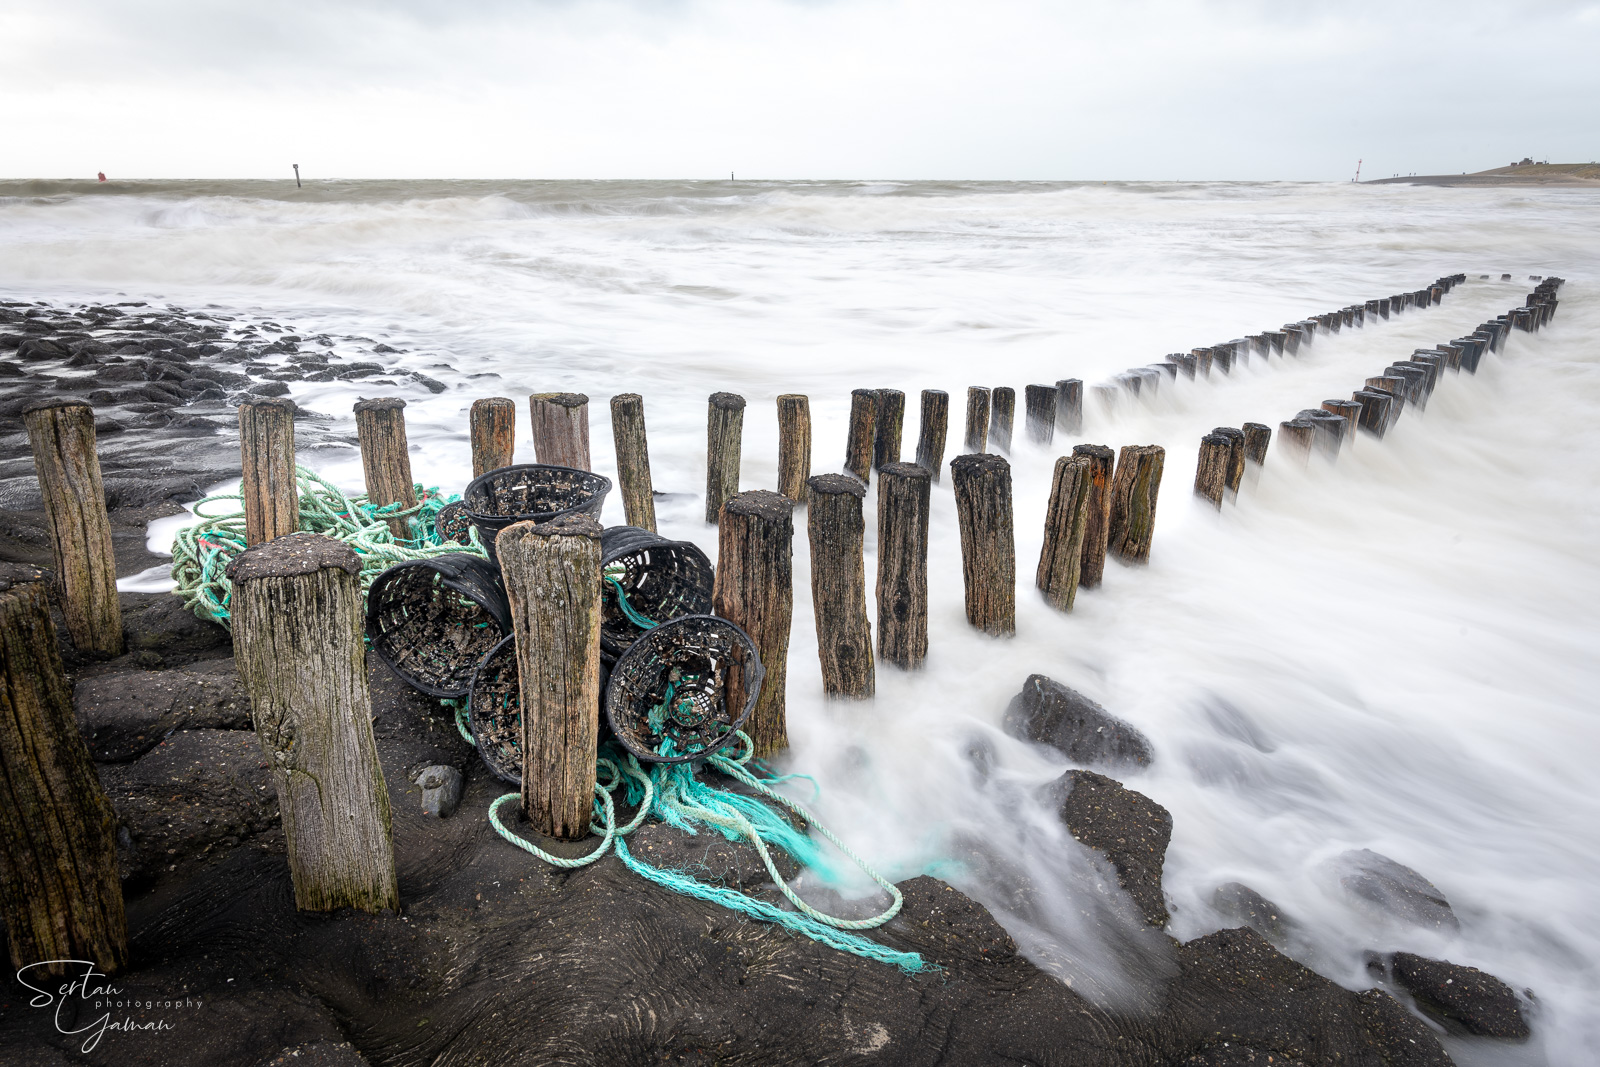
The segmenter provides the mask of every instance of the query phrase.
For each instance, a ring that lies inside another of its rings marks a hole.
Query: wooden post
[[[1052,443],[1057,415],[1057,388],[1053,386],[1034,384],[1025,387],[1026,430],[1029,440],[1037,444],[1047,445]]]
[[[1247,422],[1242,425],[1245,441],[1245,456],[1247,460],[1263,466],[1271,438],[1271,429],[1264,424]]]
[[[1056,382],[1057,410],[1056,424],[1062,432],[1069,434],[1078,434],[1083,432],[1083,382],[1078,379],[1067,379]]]
[[[1092,491],[1093,457],[1075,453],[1072,457],[1060,457],[1055,464],[1051,495],[1045,521],[1044,540],[1036,576],[1036,584],[1051,605],[1060,611],[1072,611],[1080,580],[1084,539]]]
[[[928,471],[933,482],[940,482],[947,433],[949,401],[948,393],[942,390],[927,389],[921,392],[921,418],[916,463]]]
[[[1394,399],[1389,393],[1372,390],[1359,390],[1353,393],[1353,400],[1360,405],[1359,427],[1364,430],[1381,439],[1385,434],[1390,422],[1391,405]]]
[[[105,796],[74,715],[70,685],[65,678],[43,573],[30,568],[0,564],[0,915],[5,921],[12,968],[62,960],[26,973],[37,976],[83,972],[73,961],[91,961],[105,974],[115,973],[128,961],[126,922],[114,842],[115,815]]]
[[[779,431],[778,477],[777,491],[794,503],[804,502],[811,467],[811,421],[808,396],[796,394],[784,394],[777,397],[777,412]]]
[[[297,530],[299,521],[293,419],[295,405],[281,397],[240,403],[238,410],[242,476],[241,493],[245,518],[247,546],[258,544]]]
[[[926,658],[928,647],[928,599],[927,560],[932,472],[920,464],[899,463],[887,465],[879,472],[877,546],[878,658],[906,669],[918,669]]]
[[[522,801],[524,816],[538,833],[560,839],[577,841],[589,833],[596,775],[595,762],[599,735],[601,587],[601,525],[590,515],[565,515],[543,523],[517,522],[498,534],[497,548],[511,613],[519,673],[521,712]]]
[[[745,728],[753,740],[756,757],[766,757],[788,746],[786,722],[786,676],[793,603],[792,572],[793,504],[778,493],[755,490],[736,495],[726,503],[719,533],[719,554],[713,593],[714,612],[742,627],[754,642],[766,672],[760,695]],[[741,706],[746,697],[735,692],[729,696],[730,706]]]
[[[401,510],[412,508],[417,502],[410,464],[404,415],[405,401],[396,397],[358,400],[354,407],[368,499],[375,506],[398,504]],[[387,519],[395,540],[410,538],[409,520],[404,517]]]
[[[961,539],[967,619],[973,626],[997,637],[1015,634],[1015,597],[1016,577],[1010,464],[1001,456],[983,453],[969,453],[952,459],[951,466]]]
[[[742,444],[742,420],[746,401],[741,395],[727,392],[717,392],[710,395],[708,405],[706,523],[717,524],[724,503],[739,493]]]
[[[967,453],[983,453],[987,449],[990,413],[990,390],[982,387],[968,387],[964,447]]]
[[[1346,422],[1342,417],[1323,410],[1319,409],[1304,409],[1296,416],[1311,422],[1316,431],[1314,439],[1315,450],[1331,461],[1336,461],[1343,444],[1347,427]]]
[[[1280,423],[1279,439],[1284,453],[1303,466],[1307,465],[1316,434],[1316,426],[1310,419],[1297,418]]]
[[[1125,446],[1121,449],[1111,491],[1111,513],[1107,550],[1128,564],[1146,564],[1149,560],[1160,483],[1164,465],[1164,450],[1159,445]]]
[[[298,910],[328,911],[347,906],[370,912],[400,907],[392,847],[389,795],[374,743],[364,637],[359,558],[349,546],[319,534],[295,533],[246,549],[226,570],[233,583],[233,633],[239,674],[251,698],[253,722],[276,787]]]
[[[900,462],[901,454],[905,396],[902,391],[894,389],[877,389],[876,393],[873,462],[873,469],[877,470],[888,464]]]
[[[469,421],[473,475],[474,479],[490,471],[509,466],[513,463],[515,436],[515,406],[512,398],[492,397],[475,400],[470,408]]]
[[[24,407],[23,414],[51,536],[55,575],[67,628],[75,647],[84,654],[108,657],[120,656],[125,648],[116,581],[116,569],[91,407],[81,400],[35,402]]]
[[[530,394],[529,399],[530,422],[537,463],[592,470],[589,430],[588,407],[589,398],[585,394],[557,392]]]
[[[1211,433],[1228,437],[1230,444],[1230,450],[1225,480],[1225,489],[1236,496],[1241,486],[1245,468],[1245,435],[1241,429],[1230,427],[1215,427]]]
[[[846,447],[845,470],[865,483],[869,481],[874,452],[877,403],[877,390],[869,389],[853,389]]]
[[[638,394],[627,393],[614,396],[610,402],[612,425],[619,484],[621,490],[627,525],[656,531],[652,480],[642,397]]]
[[[1074,447],[1073,456],[1086,458],[1090,465],[1087,473],[1088,485],[1088,507],[1082,551],[1079,583],[1082,588],[1096,588],[1102,583],[1110,525],[1111,488],[1116,454],[1107,446],[1081,444]]]
[[[1209,500],[1219,511],[1222,505],[1229,471],[1232,442],[1227,436],[1215,432],[1203,436],[1201,440],[1194,488],[1195,494]]]
[[[1353,400],[1324,400],[1321,405],[1322,409],[1346,419],[1346,427],[1343,439],[1348,442],[1353,440],[1360,422],[1361,410],[1361,405]]]
[[[992,412],[989,435],[989,441],[996,449],[1009,453],[1012,443],[1016,397],[1014,388],[1008,387],[995,387],[991,393],[991,408]]]
[[[863,499],[866,487],[855,477],[843,474],[823,474],[810,478],[807,519],[814,612],[824,691],[829,698],[868,698],[875,693],[874,656],[865,596]]]

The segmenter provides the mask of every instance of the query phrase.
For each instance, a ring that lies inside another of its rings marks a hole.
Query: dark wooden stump
[[[804,501],[811,468],[812,430],[808,396],[795,394],[784,394],[777,397],[777,411],[779,431],[778,474],[777,492],[798,504]]]
[[[358,400],[354,407],[368,499],[375,507],[398,505],[401,511],[415,507],[417,501],[410,463],[404,413],[406,402],[396,397]],[[409,519],[402,517],[387,519],[393,537],[398,541],[410,538]]]
[[[1207,500],[1220,511],[1225,493],[1233,447],[1233,443],[1229,437],[1215,432],[1201,437],[1194,488],[1195,494]]]
[[[642,396],[632,393],[615,395],[610,402],[614,443],[619,483],[628,525],[655,531],[656,523],[653,496],[653,485]]]
[[[995,387],[991,393],[991,421],[989,435],[989,443],[996,449],[1009,453],[1012,444],[1016,397],[1014,388],[1009,387]]]
[[[1016,576],[1010,463],[998,455],[971,452],[953,459],[951,465],[961,539],[967,620],[975,627],[997,637],[1015,634],[1015,598]]]
[[[1097,588],[1102,582],[1110,528],[1111,488],[1116,457],[1112,449],[1104,445],[1081,444],[1074,447],[1072,456],[1086,458],[1090,465],[1086,476],[1088,481],[1088,504],[1079,580],[1079,585],[1084,588]]]
[[[1092,473],[1095,462],[1091,456],[1077,454],[1058,458],[1054,469],[1051,494],[1045,521],[1044,540],[1036,575],[1036,583],[1048,602],[1059,611],[1072,611],[1080,582],[1084,542],[1092,493]]]
[[[578,393],[558,393],[532,393],[529,398],[530,422],[537,463],[592,470],[587,395]]]
[[[900,462],[901,455],[905,399],[904,393],[898,389],[876,389],[873,462],[873,469],[877,470],[888,464]]]
[[[1149,561],[1160,484],[1164,465],[1164,448],[1151,446],[1123,446],[1112,483],[1108,551],[1127,564],[1145,564]]]
[[[1264,424],[1247,422],[1242,427],[1245,439],[1245,456],[1247,460],[1258,465],[1264,465],[1271,438],[1271,428]]]
[[[945,391],[929,389],[921,392],[921,418],[916,463],[928,471],[933,482],[940,482],[948,425],[949,397]]]
[[[1303,467],[1308,462],[1317,432],[1316,426],[1308,419],[1296,418],[1281,423],[1279,434],[1280,445],[1285,454]]]
[[[753,740],[756,757],[768,756],[788,746],[786,723],[786,676],[793,603],[792,560],[793,504],[780,494],[758,490],[735,495],[725,506],[719,536],[719,554],[713,593],[714,612],[742,627],[755,643],[766,673],[758,700],[745,728]],[[730,706],[743,706],[745,694],[729,692]]]
[[[1211,433],[1227,437],[1231,443],[1225,482],[1227,492],[1237,495],[1242,483],[1246,461],[1246,441],[1244,432],[1240,429],[1231,427],[1215,427]]]
[[[727,392],[716,392],[709,397],[708,408],[706,497],[706,523],[717,524],[724,503],[739,494],[742,447],[742,420],[746,401],[741,395]]]
[[[1394,399],[1390,394],[1373,390],[1361,390],[1353,393],[1353,400],[1360,405],[1359,428],[1381,439],[1385,434],[1390,423],[1390,410]]]
[[[1353,441],[1360,421],[1361,405],[1353,400],[1324,400],[1321,405],[1322,409],[1330,413],[1341,417],[1347,421],[1343,438],[1345,442]]]
[[[66,680],[42,571],[0,563],[0,913],[7,931],[12,968],[33,967],[26,975],[33,978],[83,972],[73,961],[92,961],[102,973],[113,974],[128,962],[126,922],[114,842],[115,815],[104,793],[74,715],[71,688]]]
[[[875,693],[873,645],[865,598],[863,499],[866,491],[861,481],[847,474],[823,474],[810,478],[807,520],[814,613],[824,691],[829,698],[868,698]]]
[[[853,389],[846,444],[845,470],[865,483],[869,481],[873,459],[877,408],[877,390],[871,389]]]
[[[1313,441],[1313,450],[1331,462],[1336,461],[1344,443],[1347,430],[1347,423],[1342,417],[1320,409],[1303,409],[1297,414],[1297,418],[1304,419],[1312,423],[1316,431]]]
[[[1053,386],[1034,384],[1025,387],[1026,432],[1029,440],[1037,444],[1047,445],[1052,443],[1057,414],[1057,389]]]
[[[107,658],[122,654],[125,646],[116,583],[116,569],[91,407],[80,400],[35,402],[24,407],[23,414],[51,536],[56,586],[60,593],[67,628],[78,651]]]
[[[358,557],[347,545],[319,534],[295,533],[245,550],[227,569],[234,588],[231,604],[237,668],[251,699],[253,722],[276,788],[298,910],[330,911],[347,906],[370,912],[400,907],[392,847],[389,796],[373,738]]]
[[[1078,379],[1067,379],[1056,382],[1057,412],[1056,423],[1061,432],[1069,434],[1078,434],[1083,432],[1083,382]]]
[[[299,522],[293,420],[294,402],[279,398],[242,402],[238,409],[242,478],[241,494],[245,519],[247,545],[254,545],[297,531]]]
[[[988,388],[968,387],[964,444],[966,453],[982,453],[986,451],[988,442],[990,411],[990,393]]]
[[[469,422],[473,475],[476,478],[490,471],[509,466],[513,463],[515,440],[515,406],[512,398],[492,397],[475,400],[470,410]]]
[[[879,472],[877,546],[878,567],[876,589],[879,658],[907,669],[918,669],[926,658],[928,647],[928,597],[927,562],[932,472],[918,464],[901,463],[888,465]]]

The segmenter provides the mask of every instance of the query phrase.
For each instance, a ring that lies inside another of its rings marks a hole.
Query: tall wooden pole
[[[921,392],[921,418],[916,463],[928,471],[933,482],[940,482],[948,425],[949,397],[947,391],[927,389]]]
[[[970,624],[996,637],[1014,635],[1016,571],[1010,464],[1001,456],[984,453],[967,453],[952,460],[951,467],[962,549],[966,612]]]
[[[404,415],[405,400],[396,398],[377,398],[358,401],[354,407],[369,503],[379,507],[397,504],[402,511],[414,507],[417,501],[410,463]],[[409,519],[400,517],[387,520],[393,536],[398,540],[410,537]]]
[[[1084,539],[1092,490],[1091,477],[1094,460],[1088,456],[1058,457],[1054,470],[1051,495],[1045,522],[1044,541],[1036,574],[1036,584],[1051,605],[1060,611],[1072,611],[1080,581]]]
[[[1108,551],[1128,564],[1143,564],[1149,561],[1160,482],[1164,465],[1164,448],[1151,446],[1125,446],[1121,449],[1112,487]]]
[[[293,419],[295,405],[281,397],[241,403],[238,409],[242,478],[241,493],[245,518],[247,546],[258,544],[297,530],[299,522]]]
[[[907,669],[917,669],[925,661],[928,648],[928,596],[927,561],[932,473],[921,464],[889,464],[879,472],[877,547],[878,567],[876,589],[879,658]]]
[[[515,407],[513,399],[501,397],[480,398],[471,405],[469,421],[473,474],[476,478],[490,471],[509,466],[513,463],[515,436]]]
[[[1012,444],[1016,399],[1015,389],[1008,387],[995,387],[991,393],[991,409],[992,413],[989,437],[990,443],[998,450],[1009,453]]]
[[[717,392],[708,397],[706,502],[706,523],[718,523],[723,504],[739,493],[742,445],[742,420],[746,402],[742,396],[728,392]]]
[[[873,469],[877,470],[890,463],[898,463],[901,457],[905,396],[901,390],[883,388],[876,391],[873,463]]]
[[[778,493],[756,490],[740,494],[726,502],[719,535],[719,556],[712,595],[715,613],[736,623],[753,639],[767,675],[746,729],[752,738],[757,756],[768,755],[787,747],[786,708],[787,657],[792,618],[793,598],[792,562],[793,504]],[[742,696],[734,693],[729,700],[741,706]]]
[[[125,648],[116,581],[116,567],[97,451],[92,408],[81,400],[37,402],[24,407],[23,413],[49,528],[58,587],[67,628],[76,648],[87,655],[109,657],[120,655]]]
[[[653,496],[653,488],[642,396],[626,392],[613,397],[610,402],[614,443],[617,464],[619,485],[622,494],[627,524],[652,531],[657,530]]]
[[[812,430],[808,396],[786,393],[777,397],[777,410],[779,431],[778,492],[795,503],[804,502],[807,482],[811,475]]]
[[[1038,384],[1025,386],[1026,434],[1032,443],[1049,445],[1053,440],[1058,404],[1056,387]]]
[[[537,463],[592,470],[589,429],[588,406],[589,398],[584,393],[532,393],[529,398],[530,423]]]
[[[253,722],[276,787],[298,910],[328,911],[347,906],[371,912],[400,907],[392,847],[389,796],[373,738],[358,558],[348,545],[318,534],[295,533],[249,548],[230,564],[234,640],[239,673],[251,698]]]
[[[845,470],[865,483],[870,479],[875,445],[875,429],[877,413],[877,390],[869,389],[853,389],[846,447]]]
[[[1088,498],[1079,582],[1082,588],[1096,588],[1102,583],[1110,528],[1111,490],[1116,455],[1108,446],[1081,444],[1074,447],[1072,456],[1085,458],[1090,465],[1086,473]]]
[[[829,698],[867,698],[876,692],[872,640],[865,598],[863,499],[866,487],[856,478],[843,474],[824,474],[809,478],[808,525],[813,603],[824,692]]]
[[[975,386],[968,388],[964,442],[964,448],[967,453],[984,453],[988,446],[988,441],[991,397],[989,389]]]

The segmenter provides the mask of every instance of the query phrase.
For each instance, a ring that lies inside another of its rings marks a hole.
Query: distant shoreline
[[[1435,175],[1412,175],[1369,180],[1360,184],[1404,184],[1434,186],[1480,186],[1497,187],[1520,186],[1589,188],[1600,187],[1600,163],[1577,164],[1525,163],[1517,165],[1471,173]]]

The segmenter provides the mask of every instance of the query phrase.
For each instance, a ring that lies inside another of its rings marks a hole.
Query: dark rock
[[[940,880],[924,875],[897,884],[905,901],[901,913],[880,929],[882,940],[901,951],[915,951],[944,967],[971,966],[988,966],[1015,960],[1017,951],[1013,939],[982,905]]]
[[[186,608],[178,597],[167,593],[121,593],[120,597],[125,631],[130,651],[148,650],[160,653],[167,662],[180,665],[231,653],[231,637],[227,630],[215,623],[199,618]]]
[[[1416,871],[1380,854],[1364,849],[1348,851],[1339,857],[1336,866],[1340,883],[1346,892],[1398,919],[1423,927],[1455,931],[1459,929],[1459,923],[1443,893]]]
[[[738,889],[751,889],[771,882],[770,875],[755,848],[747,843],[729,841],[716,831],[702,828],[698,834],[691,835],[660,822],[651,821],[627,837],[627,848],[642,862],[669,870],[685,873],[702,882]],[[771,847],[769,851],[780,875],[787,881],[795,877],[801,868],[781,848]]]
[[[11,362],[0,362],[0,377],[22,377],[28,373],[23,368],[16,364]]]
[[[124,763],[139,757],[179,729],[251,729],[250,701],[234,672],[172,670],[140,671],[96,674],[81,680],[74,689],[73,700],[77,721],[96,762]],[[146,650],[133,655],[156,656],[160,655]]]
[[[413,372],[411,378],[428,389],[431,393],[438,394],[446,391],[448,387],[443,383],[438,381],[419,372]]]
[[[1052,795],[1060,797],[1059,817],[1078,841],[1103,853],[1115,868],[1120,886],[1127,891],[1149,923],[1160,928],[1169,920],[1161,883],[1165,854],[1172,833],[1172,819],[1166,809],[1149,798],[1109,778],[1091,771],[1071,770],[1051,785]]]
[[[422,809],[424,814],[439,818],[446,818],[453,814],[459,804],[463,786],[463,776],[459,770],[450,765],[432,765],[425,768],[412,778],[422,791]]]
[[[1405,1010],[1393,996],[1381,989],[1370,989],[1358,994],[1358,1016],[1367,1031],[1369,1044],[1381,1055],[1385,1067],[1453,1067],[1453,1062],[1431,1030],[1415,1016]]]
[[[68,358],[72,353],[64,346],[54,341],[41,338],[31,338],[22,342],[17,349],[18,358],[25,361],[42,361]]]
[[[356,362],[346,365],[338,375],[340,379],[348,380],[371,376],[383,373],[385,369],[381,364],[373,363]]]
[[[1479,1036],[1519,1039],[1529,1036],[1529,1028],[1521,1013],[1518,999],[1512,988],[1494,976],[1475,968],[1397,951],[1390,962],[1392,979],[1411,995],[1419,1008],[1448,1028]]]
[[[1277,906],[1248,887],[1238,882],[1229,882],[1217,887],[1213,895],[1213,906],[1227,918],[1245,925],[1275,943],[1280,943],[1285,939],[1290,924],[1283,916]]]
[[[395,353],[397,350],[385,344],[377,344],[373,350],[376,353]]]
[[[1307,1067],[1306,1061],[1296,1058],[1290,1058],[1282,1053],[1265,1051],[1234,1043],[1223,1043],[1196,1053],[1178,1062],[1180,1067]]]
[[[1011,736],[1056,748],[1075,762],[1116,766],[1147,765],[1151,759],[1149,743],[1139,731],[1111,715],[1103,708],[1075,691],[1044,676],[1035,674],[1028,678],[1019,694],[1013,698],[1004,716],[1003,727]]]
[[[347,1041],[318,1041],[285,1049],[279,1054],[263,1062],[260,1067],[368,1067],[369,1061]]]
[[[290,391],[289,386],[283,382],[273,381],[260,383],[251,387],[248,395],[263,397],[274,397],[287,395]]]
[[[126,382],[143,382],[146,378],[146,372],[142,366],[132,363],[104,365],[95,374],[96,381],[103,383]]]
[[[112,350],[111,346],[99,340],[92,338],[79,342],[72,347],[74,357],[81,356],[98,356],[111,354]]]

